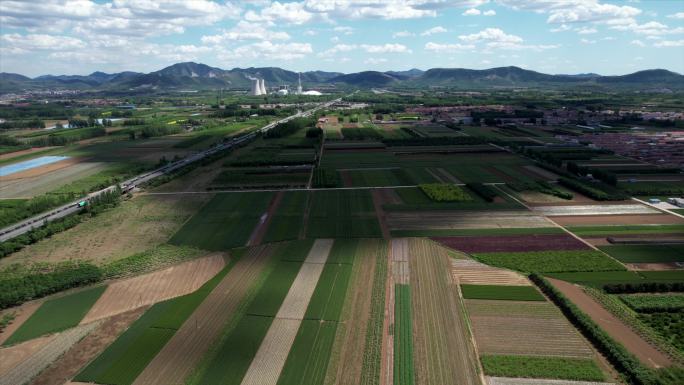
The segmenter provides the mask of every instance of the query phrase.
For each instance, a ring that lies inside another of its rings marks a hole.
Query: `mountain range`
[[[458,68],[435,68],[424,71],[417,69],[405,71],[367,71],[345,74],[335,72],[313,71],[299,73],[276,67],[222,69],[192,62],[183,62],[149,73],[127,72],[113,73],[95,72],[89,75],[45,75],[33,78],[11,73],[0,73],[0,92],[16,92],[24,90],[52,89],[107,90],[115,91],[136,90],[141,91],[233,88],[246,90],[251,84],[250,78],[257,77],[265,79],[267,86],[296,85],[300,77],[303,84],[308,87],[329,85],[365,88],[398,86],[405,87],[421,87],[440,86],[472,89],[498,87],[580,87],[654,89],[684,90],[684,76],[664,69],[646,70],[619,76],[602,76],[594,73],[570,75],[550,75],[512,66],[478,70]]]

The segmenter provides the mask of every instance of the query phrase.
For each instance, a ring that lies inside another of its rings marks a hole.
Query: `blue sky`
[[[664,68],[684,74],[684,0],[605,1],[601,0],[303,0],[299,1],[119,0],[101,1],[79,0],[16,1],[2,0],[0,4],[0,71],[35,76],[45,74],[87,74],[97,70],[116,72],[127,70],[149,72],[180,61],[195,61],[222,68],[261,66],[277,66],[296,71],[323,70],[349,73],[364,70],[403,70],[412,68],[457,67],[478,69],[512,65],[547,73],[578,73],[623,74],[650,68]]]

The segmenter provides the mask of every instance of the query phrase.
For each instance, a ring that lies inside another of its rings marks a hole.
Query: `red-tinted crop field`
[[[469,253],[508,252],[540,251],[547,250],[575,250],[588,249],[589,247],[572,236],[564,234],[552,235],[521,235],[499,236],[472,236],[450,237],[436,237],[432,239],[450,248]]]

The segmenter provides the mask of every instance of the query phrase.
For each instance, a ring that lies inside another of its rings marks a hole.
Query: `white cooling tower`
[[[265,81],[264,79],[260,79],[260,90],[262,95],[266,95],[267,93],[265,85]]]
[[[260,86],[260,82],[259,79],[255,78],[250,79],[252,82],[250,95],[255,96],[263,95],[262,94]]]

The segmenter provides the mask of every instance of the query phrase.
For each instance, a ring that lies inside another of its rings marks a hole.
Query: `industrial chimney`
[[[260,79],[259,84],[260,91],[262,95],[267,95],[267,93],[265,85],[265,81],[264,79]]]
[[[252,82],[250,95],[255,96],[257,96],[262,95],[260,86],[260,82],[259,79],[255,78],[252,78],[250,79]]]

